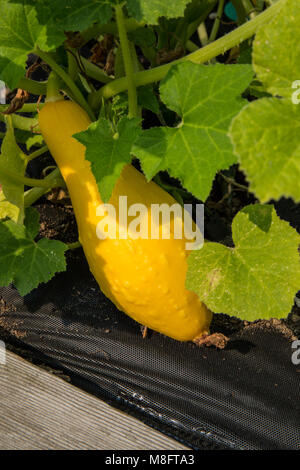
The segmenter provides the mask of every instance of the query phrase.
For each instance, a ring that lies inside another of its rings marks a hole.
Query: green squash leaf
[[[25,226],[17,224],[11,220],[0,222],[0,286],[6,286],[13,282],[21,295],[24,296],[36,287],[42,282],[47,283],[57,272],[66,270],[66,263],[64,254],[67,249],[67,245],[59,241],[54,240],[42,239],[37,242],[33,241],[39,229],[38,217],[35,209],[31,208],[26,213]]]
[[[272,94],[286,99],[264,98],[246,106],[232,122],[229,134],[241,167],[245,172],[250,184],[250,188],[263,203],[271,199],[278,199],[283,196],[292,197],[296,202],[300,201],[300,144],[299,140],[300,120],[300,108],[292,99],[295,92],[294,84],[300,76],[300,56],[299,41],[300,3],[295,0],[285,0],[279,14],[266,26],[260,29],[255,38],[253,52],[254,68],[265,89]]]
[[[300,201],[300,107],[293,105],[290,101],[273,98],[264,98],[247,105],[233,121],[230,130],[230,134],[236,153],[239,157],[239,161],[250,183],[250,189],[263,203],[273,199],[278,199],[283,196],[291,197],[296,201]]]
[[[293,82],[300,79],[300,30],[299,26],[300,22],[300,2],[297,0],[286,0],[283,5],[279,13],[270,23],[259,30],[254,41],[253,48],[253,66],[258,78],[265,86],[270,94],[279,96],[291,99],[292,95],[294,91],[292,87]]]
[[[187,62],[173,66],[160,86],[161,100],[181,117],[181,121],[175,128],[165,127],[157,127],[144,131],[133,148],[133,154],[140,159],[143,170],[148,180],[152,179],[160,170],[167,170],[171,176],[178,178],[186,189],[200,199],[205,200],[209,195],[215,175],[219,170],[227,168],[237,161],[227,134],[231,120],[242,108],[245,102],[240,96],[252,79],[253,73],[251,67],[247,65],[221,65],[205,66]]]
[[[201,300],[214,312],[230,314],[249,321],[266,318],[283,318],[290,312],[295,296],[300,284],[300,269],[298,248],[300,241],[300,236],[288,223],[279,219],[272,205],[266,206],[257,204],[248,206],[238,213],[234,219],[232,226],[232,234],[235,247],[230,248],[218,243],[207,242],[202,249],[192,252],[188,258],[187,288],[196,292]]]
[[[110,122],[104,118],[100,118],[97,122],[92,123],[87,130],[73,135],[77,140],[86,146],[86,157],[91,163],[91,169],[95,176],[102,199],[105,203],[109,200],[116,182],[121,174],[123,167],[131,161],[131,149],[140,132],[140,120],[136,118],[130,119],[124,116],[118,121],[116,132],[113,131]]]
[[[165,0],[127,0],[127,7],[130,15],[134,17],[137,21],[143,21],[149,24],[157,24],[160,17],[173,18],[182,17],[187,4],[189,4],[191,0],[171,0],[173,1]]]
[[[70,31],[81,31],[91,26],[96,22],[103,24],[107,23],[110,19],[112,15],[112,6],[109,1],[105,0],[63,0],[65,1],[57,0],[47,0],[48,3],[53,11],[53,22],[56,22],[57,26],[63,30]]]

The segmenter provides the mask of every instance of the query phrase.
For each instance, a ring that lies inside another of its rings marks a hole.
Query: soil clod
[[[207,334],[193,340],[194,343],[198,346],[204,346],[208,347],[213,346],[217,348],[218,349],[224,349],[228,343],[229,339],[228,337],[221,333],[214,333],[212,334]]]

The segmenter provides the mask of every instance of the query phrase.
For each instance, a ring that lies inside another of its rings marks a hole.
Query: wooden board
[[[105,450],[183,450],[188,448],[107,404],[42,369],[27,362],[18,356],[6,351],[6,365],[0,365],[0,450],[20,449],[65,450],[92,450],[96,449]]]

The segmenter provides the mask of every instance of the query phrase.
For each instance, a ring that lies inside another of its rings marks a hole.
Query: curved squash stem
[[[6,168],[1,168],[1,174],[5,176],[6,178],[11,180],[15,182],[22,183],[27,186],[46,188],[49,188],[49,183],[43,179],[30,178],[11,171]],[[55,181],[53,183],[55,184],[59,181]]]
[[[131,54],[129,41],[128,40],[125,23],[122,7],[122,5],[116,5],[115,9],[121,48],[124,64],[128,85],[128,94],[129,110],[128,117],[137,117],[138,115],[137,90],[136,91],[134,67]]]
[[[77,86],[68,74],[63,68],[59,66],[48,52],[42,51],[38,46],[34,52],[36,54],[49,65],[54,72],[63,80],[72,93],[72,94],[80,106],[86,111],[89,116],[93,121],[96,119],[94,114],[92,110]]]
[[[81,241],[79,241],[72,243],[68,243],[67,245],[69,250],[74,250],[80,248],[82,246],[80,242]]]
[[[18,109],[17,113],[37,113],[38,108],[41,109],[44,105],[44,103],[39,103],[39,105],[36,101],[35,103],[24,103],[22,107],[23,108]],[[1,104],[0,107],[0,112],[4,111],[8,108],[8,104]],[[43,94],[47,93],[46,92],[46,89],[45,89]]]
[[[65,187],[65,182],[61,176],[60,171],[57,167],[56,169],[46,176],[43,180],[45,184],[45,187],[35,187],[25,192],[24,197],[24,206],[26,207],[31,206],[35,202],[42,196],[48,192],[52,189],[56,187]],[[47,183],[47,188],[46,186]]]
[[[46,102],[58,101],[63,100],[63,98],[59,91],[61,83],[56,73],[52,71],[49,75],[48,80],[46,98]]]
[[[26,90],[31,93],[35,95],[42,95],[46,93],[47,82],[38,82],[34,80],[30,79],[26,77],[23,77],[19,80],[18,87],[19,88]]]
[[[77,53],[76,49],[74,49],[70,48],[70,50],[66,50],[67,54],[68,62],[68,73],[69,75],[75,83],[77,79],[79,70],[78,65],[76,59],[76,53]]]
[[[109,76],[98,66],[91,62],[87,59],[80,55],[79,58],[82,65],[84,69],[84,73],[89,77],[105,84],[109,83],[113,81],[113,78]]]
[[[28,155],[26,155],[26,158],[27,162],[28,162],[48,151],[48,148],[45,144],[44,146]]]
[[[37,133],[38,131],[38,120],[35,118],[25,117],[15,113],[11,115],[12,119],[13,126],[18,129],[32,132],[34,128]],[[0,111],[0,121],[6,122],[5,121],[5,115],[3,115]]]

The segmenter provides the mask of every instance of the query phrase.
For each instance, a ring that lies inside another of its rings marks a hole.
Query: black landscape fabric
[[[13,287],[0,288],[0,323],[2,330],[8,331],[24,345],[29,346],[48,363],[70,375],[75,384],[130,413],[152,426],[196,449],[300,449],[300,433],[299,366],[294,365],[291,360],[292,350],[290,341],[277,330],[257,327],[237,328],[230,336],[230,341],[225,350],[217,350],[213,348],[199,348],[191,343],[181,343],[152,332],[143,340],[139,325],[117,309],[100,291],[89,270],[81,249],[69,255],[67,272],[58,274],[48,283],[37,288],[23,299]]]

